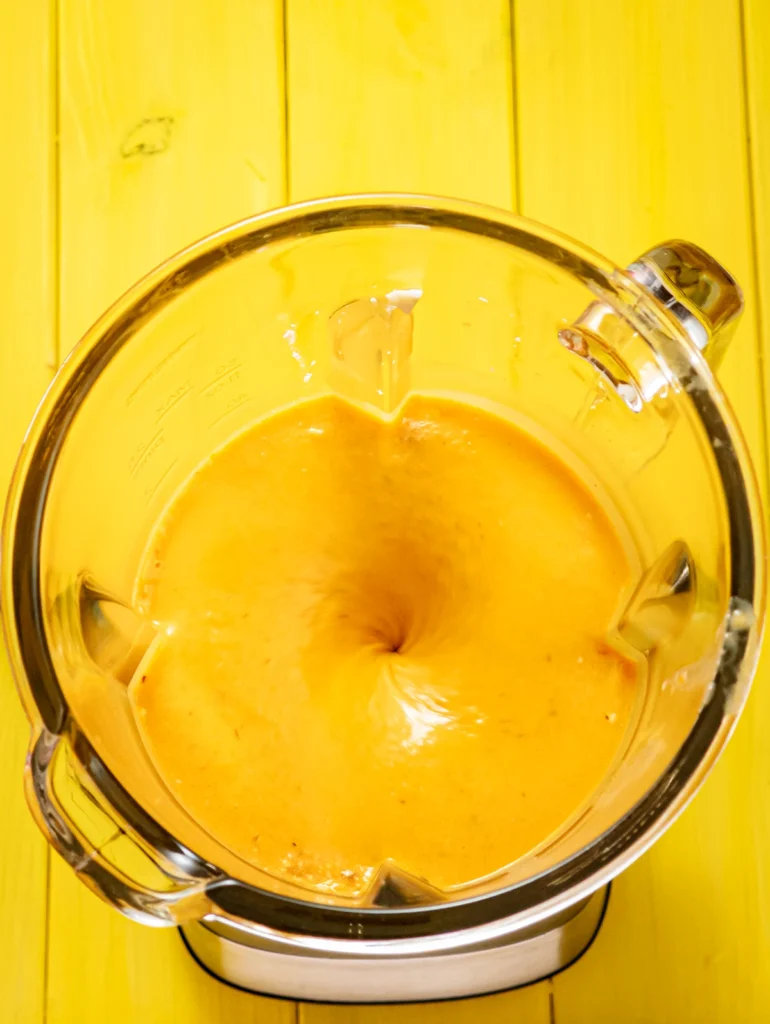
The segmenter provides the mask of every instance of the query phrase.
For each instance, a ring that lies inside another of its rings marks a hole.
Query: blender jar
[[[762,520],[752,471],[735,419],[712,372],[741,308],[740,290],[727,272],[695,246],[678,241],[656,248],[623,271],[569,239],[512,215],[465,203],[410,196],[366,196],[303,204],[243,221],[186,249],[143,279],[95,324],[61,368],[27,434],[8,500],[4,531],[3,613],[12,666],[33,729],[25,781],[31,808],[51,843],[90,887],[124,913],[147,923],[181,925],[195,954],[220,975],[247,987],[304,998],[389,1000],[464,995],[534,980],[568,963],[591,940],[603,908],[603,886],[657,837],[690,799],[724,745],[745,699],[756,659],[764,602]],[[178,488],[208,456],[246,425],[296,401],[331,392],[391,412],[409,392],[461,395],[502,407],[581,465],[600,483],[633,532],[645,568],[617,629],[647,660],[646,686],[620,759],[581,812],[539,848],[491,876],[445,892],[385,864],[365,894],[353,900],[314,890],[248,865],[189,816],[160,781],[135,726],[125,688],[155,632],[132,600],[137,573],[151,530]]]

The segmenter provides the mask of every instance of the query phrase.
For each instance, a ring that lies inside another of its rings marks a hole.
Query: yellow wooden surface
[[[473,199],[511,209],[514,197],[514,140],[510,18],[507,0],[476,0],[472,3],[438,0],[373,0],[287,0],[286,32],[288,57],[288,182],[291,201],[355,191],[418,191]]]
[[[757,313],[764,347],[760,349],[760,357],[764,353],[763,367],[765,395],[770,393],[770,356],[768,348],[768,331],[770,327],[770,59],[770,6],[763,0],[745,0],[745,9],[743,21],[745,90],[748,128],[748,149],[750,160],[750,196],[752,204],[752,236],[755,253]],[[767,438],[768,421],[766,417],[764,428]]]
[[[762,350],[770,309],[770,5],[759,0],[644,0],[515,0],[512,11],[504,0],[260,0],[134,0],[31,0],[0,5],[0,226],[4,243],[0,279],[0,487],[56,352],[64,355],[91,320],[143,271],[204,231],[284,200],[364,189],[425,190],[511,206],[585,240],[622,264],[666,236],[692,237],[731,267],[747,290],[747,313],[720,375],[732,396],[766,485]],[[650,853],[619,879],[601,936],[584,960],[556,979],[525,990],[472,1002],[405,1008],[301,1007],[305,1024],[486,1020],[494,1022],[754,1024],[770,1018],[770,669],[766,659],[732,745],[690,809]],[[24,810],[19,783],[26,733],[3,659],[0,669],[0,795],[7,811],[0,837],[0,902],[7,924],[0,936],[0,1021],[22,1023],[289,1021],[294,1006],[236,993],[208,979],[187,959],[174,934],[133,925],[97,902],[54,857],[47,894],[45,848]]]
[[[17,449],[40,395],[50,377],[49,361],[55,348],[54,155],[54,87],[49,0],[31,0],[27,5],[0,6],[0,120],[2,141],[0,172],[0,425],[0,488],[5,492]],[[0,940],[0,1020],[40,1022],[44,1004],[47,849],[28,813],[21,788],[21,770],[26,747],[26,727],[3,648],[0,654],[0,799],[4,810],[0,836],[0,906],[10,925]]]
[[[284,198],[284,138],[282,13],[279,0],[230,0],[223,4],[210,0],[135,0],[67,0],[59,9],[61,316],[62,356],[101,312],[132,283],[166,257],[205,234],[252,213],[281,204]]]

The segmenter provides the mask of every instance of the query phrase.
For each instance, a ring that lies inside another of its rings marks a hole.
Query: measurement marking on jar
[[[188,381],[186,381],[169,394],[167,397],[156,410],[156,424],[160,423],[165,416],[176,407],[177,404],[188,394],[192,391],[192,384]]]
[[[211,398],[229,384],[233,383],[239,379],[243,366],[238,362],[237,357],[217,367],[214,377],[200,389],[200,393],[207,398]]]
[[[208,429],[212,429],[230,414],[250,400],[250,395],[246,393],[242,393],[237,396],[235,396],[228,401],[226,410],[209,423]]]
[[[241,375],[240,370],[235,370],[228,376],[224,378],[204,392],[205,399],[209,400],[213,398],[226,388],[238,381]]]
[[[162,484],[173,470],[180,460],[177,457],[164,471],[156,481],[145,489],[144,493],[145,505],[149,502]]]
[[[140,392],[164,367],[168,363],[176,357],[191,341],[197,337],[197,332],[192,334],[183,341],[171,352],[157,363],[153,369],[146,375],[126,398],[126,405],[130,406]]]
[[[152,438],[138,446],[135,452],[129,460],[128,465],[129,471],[132,477],[136,477],[141,474],[153,456],[165,441],[163,429],[161,428]]]

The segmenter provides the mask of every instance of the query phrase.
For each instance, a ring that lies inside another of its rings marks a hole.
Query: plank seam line
[[[49,8],[51,99],[52,103],[53,139],[52,166],[50,170],[50,240],[53,251],[50,264],[51,314],[51,326],[50,347],[46,355],[46,363],[51,370],[57,371],[61,358],[61,153],[60,137],[61,113],[59,4],[57,0],[50,0]]]
[[[553,978],[549,979],[548,1005],[549,1017],[549,1024],[556,1024],[555,995]]]
[[[44,928],[43,961],[43,991],[42,1024],[48,1023],[49,977],[50,938],[51,900],[51,860],[52,852],[49,843],[45,842],[45,861],[46,865],[45,876]]]

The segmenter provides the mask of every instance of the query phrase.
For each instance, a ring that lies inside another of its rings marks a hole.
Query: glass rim
[[[757,654],[764,604],[764,546],[758,490],[742,437],[723,392],[702,357],[654,298],[609,261],[565,236],[519,216],[473,203],[417,195],[375,194],[311,201],[256,215],[210,235],[164,262],[128,290],[91,328],[59,369],[28,431],[10,487],[3,529],[2,605],[6,639],[14,672],[28,715],[43,722],[33,739],[33,753],[40,734],[61,735],[71,717],[47,645],[40,581],[40,547],[46,503],[55,466],[71,422],[102,371],[138,330],[186,288],[221,266],[273,243],[351,229],[403,225],[445,229],[498,241],[540,257],[583,282],[593,292],[628,310],[628,293],[685,350],[691,385],[684,388],[711,445],[730,526],[729,595],[732,606],[754,609],[754,622],[726,623],[725,638],[711,689],[688,736],[657,781],[621,818],[583,848],[541,873],[496,890],[431,905],[393,908],[354,908],[278,894],[227,876],[179,842],[140,806],[101,760],[75,722],[81,758],[98,778],[103,795],[130,827],[156,851],[200,878],[209,878],[208,894],[212,904],[227,916],[260,925],[309,935],[350,938],[352,922],[361,938],[406,939],[464,929],[513,917],[524,918],[554,901],[561,907],[586,898],[639,855],[668,825],[692,797],[726,743],[746,697]]]

